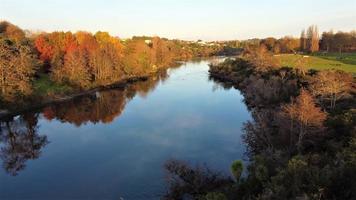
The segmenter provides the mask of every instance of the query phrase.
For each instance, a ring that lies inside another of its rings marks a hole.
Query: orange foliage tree
[[[323,124],[327,116],[325,112],[322,111],[320,107],[317,107],[315,101],[311,95],[304,89],[302,89],[300,94],[292,103],[282,106],[281,114],[290,124],[286,126],[290,128],[290,133],[297,133],[298,138],[297,145],[299,150],[301,150],[302,145],[305,135],[310,134],[321,131],[323,128]]]

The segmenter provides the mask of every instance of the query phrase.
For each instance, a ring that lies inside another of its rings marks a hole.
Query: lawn
[[[39,77],[33,82],[34,92],[36,95],[43,96],[49,96],[57,94],[65,94],[71,91],[72,89],[70,86],[58,84],[50,80],[49,76],[46,74],[39,74]]]
[[[343,70],[347,72],[356,73],[356,54],[344,54],[340,55],[335,53],[336,54],[317,54],[305,56],[301,55],[289,54],[283,54],[279,55],[281,62],[282,66],[287,66],[294,67],[298,59],[307,59],[307,68],[312,69],[320,70],[329,69],[336,69]]]

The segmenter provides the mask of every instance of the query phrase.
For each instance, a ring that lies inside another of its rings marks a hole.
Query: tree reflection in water
[[[38,114],[26,114],[14,119],[0,123],[0,157],[3,162],[3,166],[6,172],[12,175],[17,175],[19,171],[25,168],[27,160],[32,160],[36,159],[40,156],[42,148],[48,143],[47,136],[42,136],[37,133],[38,127],[37,123],[38,121]]]
[[[49,120],[57,119],[59,121],[73,124],[77,126],[90,122],[95,124],[98,123],[111,123],[113,120],[121,115],[127,102],[132,99],[138,94],[142,97],[146,97],[161,81],[165,81],[168,77],[167,70],[163,70],[145,81],[133,83],[124,88],[101,91],[98,96],[94,95],[79,98],[66,102],[45,107],[42,111],[43,117]],[[39,158],[42,148],[46,146],[49,142],[46,135],[39,135],[38,130],[38,119],[41,113],[29,112],[18,117],[14,117],[10,119],[0,120],[0,157],[3,162],[3,166],[6,172],[12,175],[16,175],[25,168],[27,160],[33,160]]]
[[[49,120],[55,119],[79,126],[88,122],[95,123],[110,123],[117,117],[121,115],[126,105],[126,103],[138,94],[143,97],[147,96],[147,94],[154,90],[154,89],[160,81],[164,81],[167,77],[167,73],[165,70],[151,77],[145,81],[133,83],[124,88],[103,91],[99,92],[98,96],[95,95],[83,97],[59,104],[57,104],[44,108],[43,113],[44,117]]]
[[[165,163],[164,167],[167,172],[167,178],[168,190],[166,194],[163,198],[167,200],[190,199],[202,199],[203,195],[220,189],[232,184],[233,180],[228,176],[210,169],[206,166],[197,166],[193,167],[187,163],[183,161],[175,160],[169,160]]]

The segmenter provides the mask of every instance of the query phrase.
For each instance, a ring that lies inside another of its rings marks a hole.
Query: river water
[[[176,68],[171,68],[146,81],[132,84],[125,88],[105,91],[92,96],[79,98],[69,102],[53,105],[37,111],[32,111],[1,122],[0,139],[0,164],[0,199],[47,200],[66,199],[70,200],[99,199],[158,199],[165,194],[167,187],[164,163],[172,159],[183,160],[191,164],[205,164],[212,169],[228,174],[231,162],[237,159],[243,159],[246,148],[241,138],[243,123],[250,119],[250,115],[239,91],[235,89],[224,89],[208,78],[208,64],[215,59],[197,61],[189,61]]]

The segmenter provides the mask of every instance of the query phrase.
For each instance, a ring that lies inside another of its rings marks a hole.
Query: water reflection
[[[166,194],[164,163],[170,159],[185,160],[190,163],[206,163],[213,169],[228,173],[231,161],[242,157],[245,147],[241,139],[241,126],[250,116],[242,100],[242,96],[235,90],[221,90],[208,77],[208,61],[187,62],[178,68],[171,68],[145,81],[131,84],[124,88],[104,91],[96,94],[49,106],[37,112],[30,112],[1,122],[1,156],[5,169],[0,172],[0,199],[112,199],[158,199]]]
[[[26,165],[26,161],[35,159],[39,157],[41,153],[41,149],[48,143],[47,137],[42,135],[42,136],[37,133],[38,129],[37,123],[38,121],[38,114],[26,114],[10,121],[0,122],[0,157],[3,162],[3,166],[6,172],[12,175],[17,175],[19,171],[24,169]]]
[[[162,70],[157,74],[144,81],[131,84],[124,88],[102,91],[97,94],[79,98],[66,102],[45,107],[41,112],[31,112],[9,119],[0,122],[0,145],[1,149],[0,156],[2,160],[5,171],[12,175],[16,175],[25,168],[27,160],[32,160],[37,159],[40,155],[41,149],[48,144],[47,135],[38,135],[38,121],[39,113],[42,113],[45,119],[50,120],[57,120],[63,123],[68,123],[73,124],[78,127],[89,122],[94,124],[99,123],[111,123],[113,120],[121,115],[127,102],[135,96],[138,95],[145,98],[150,92],[154,90],[158,83],[167,79],[167,70]]]
[[[160,81],[164,81],[167,77],[167,70],[161,70],[159,73],[145,81],[138,82],[131,84],[124,88],[102,91],[97,94],[72,100],[67,102],[50,106],[43,109],[43,114],[46,119],[50,120],[54,119],[69,123],[74,124],[78,127],[89,122],[96,124],[97,123],[111,123],[113,120],[121,115],[125,107],[126,103],[136,95],[143,97],[147,96],[150,92],[154,90],[156,86]]]

